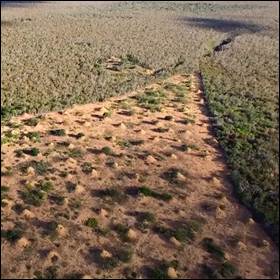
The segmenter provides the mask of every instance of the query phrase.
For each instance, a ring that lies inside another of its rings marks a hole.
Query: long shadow
[[[254,33],[262,31],[264,27],[253,23],[249,23],[244,21],[231,20],[223,19],[205,18],[187,17],[183,17],[181,20],[190,26],[197,27],[204,29],[214,30],[223,33],[232,33],[237,35],[236,33],[240,34],[241,33]]]
[[[1,1],[1,7],[26,7],[32,5],[39,4],[47,1]]]

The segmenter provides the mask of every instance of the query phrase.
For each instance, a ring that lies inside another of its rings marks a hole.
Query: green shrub
[[[215,257],[219,259],[224,259],[225,254],[221,247],[216,244],[212,238],[204,238],[202,242],[202,244],[205,250],[211,254]]]
[[[97,229],[98,227],[98,221],[94,218],[88,218],[85,222],[84,224],[87,226],[92,228],[93,229]]]
[[[139,188],[139,192],[145,196],[149,196],[154,198],[166,201],[168,201],[172,199],[172,195],[171,195],[167,193],[159,193],[154,191],[147,187],[144,186]]]
[[[65,130],[63,129],[51,129],[53,130],[49,130],[49,134],[55,136],[65,136],[66,134]]]

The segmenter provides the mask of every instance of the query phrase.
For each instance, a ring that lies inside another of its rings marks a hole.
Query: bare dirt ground
[[[211,132],[210,122],[205,112],[205,105],[198,75],[172,76],[166,80],[125,96],[111,99],[105,102],[73,107],[62,112],[54,112],[36,117],[26,115],[12,120],[9,126],[2,127],[2,138],[7,140],[2,146],[1,195],[1,224],[2,228],[1,259],[1,278],[66,278],[71,279],[104,278],[205,278],[209,277],[263,279],[277,278],[278,253],[276,248],[257,223],[252,220],[249,213],[233,198],[231,185],[227,179],[227,170],[217,143]]]

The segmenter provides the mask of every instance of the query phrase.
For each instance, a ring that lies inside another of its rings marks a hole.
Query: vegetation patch
[[[39,124],[40,118],[34,117],[35,118],[30,118],[23,121],[25,125],[34,127],[37,126],[38,122]]]
[[[112,256],[104,257],[102,255],[102,250],[98,248],[94,248],[90,249],[90,256],[100,269],[105,270],[111,270],[115,268],[122,263],[127,263],[131,261],[133,255],[133,251],[131,247],[129,246],[123,246],[121,247],[115,248],[111,248],[110,252]]]
[[[17,154],[17,155],[21,153],[22,152],[24,154],[32,156],[37,156],[40,152],[40,150],[38,148],[34,147],[32,148],[28,148],[20,150],[16,150]]]
[[[145,186],[138,188],[139,193],[145,196],[153,197],[154,198],[165,201],[168,201],[172,199],[172,195],[168,193],[161,193],[154,191],[149,188]]]
[[[51,191],[53,189],[53,185],[51,182],[47,181],[43,182],[41,181],[34,186],[30,185],[26,185],[25,188],[25,190],[20,192],[22,198],[25,203],[33,205],[38,207],[42,205],[47,196],[47,193]]]
[[[178,262],[175,260],[170,262],[166,261],[162,261],[156,262],[158,263],[153,266],[150,266],[146,268],[147,276],[150,279],[171,279],[168,274],[168,268],[171,267],[175,269],[177,269],[178,265]]]
[[[91,163],[89,162],[84,162],[81,167],[82,171],[87,174],[90,174],[92,172],[93,168]]]
[[[39,132],[29,132],[25,134],[25,136],[34,142],[40,142],[41,136]]]
[[[27,161],[21,164],[19,164],[19,168],[21,172],[26,173],[27,173],[29,167],[35,168],[34,169],[37,175],[43,175],[47,173],[50,169],[50,164],[47,162],[43,161],[39,161],[31,160],[32,161]]]
[[[55,265],[53,265],[48,267],[43,271],[44,272],[36,270],[34,273],[35,279],[58,279],[58,273],[59,267]]]
[[[231,263],[227,261],[221,263],[219,263],[213,266],[212,266],[205,264],[202,265],[202,273],[205,278],[206,275],[207,279],[241,279],[243,278],[239,275],[239,273],[238,268],[234,265]]]
[[[169,240],[170,238],[174,237],[180,242],[185,243],[189,243],[194,240],[195,240],[196,236],[196,234],[200,232],[202,229],[203,225],[203,221],[195,220],[191,220],[183,223],[178,223],[176,227],[174,228],[169,228],[161,225],[157,225],[154,227],[154,231],[158,234],[162,234],[165,238]]]
[[[100,197],[105,200],[108,200],[113,202],[120,203],[124,202],[128,199],[127,198],[126,194],[116,188],[108,188],[106,189],[98,190],[94,192],[94,195]]]
[[[212,255],[216,258],[220,260],[223,260],[225,256],[224,252],[222,248],[216,244],[212,238],[204,238],[202,241],[203,248]]]
[[[213,125],[218,139],[226,154],[228,163],[232,171],[232,179],[237,193],[243,203],[254,211],[255,215],[264,223],[276,242],[278,242],[279,230],[279,200],[278,196],[279,188],[279,167],[278,163],[279,151],[279,138],[277,96],[272,92],[276,92],[276,79],[268,77],[267,73],[263,71],[263,77],[260,82],[256,85],[255,79],[248,79],[246,83],[242,78],[241,73],[226,71],[222,64],[211,58],[201,61],[201,66],[209,109],[214,119]],[[260,74],[261,68],[255,71]],[[236,75],[236,79],[231,78]],[[255,78],[256,73],[253,74]]]
[[[7,186],[1,185],[1,207],[4,206],[2,207],[6,206],[6,204],[3,200],[8,198],[9,187]]]
[[[67,155],[72,158],[81,158],[83,155],[83,151],[79,148],[75,148],[67,151]]]
[[[146,90],[145,93],[137,97],[138,105],[153,112],[160,111],[161,111],[163,103],[165,99],[165,93],[162,91],[158,91]]]
[[[9,242],[14,243],[22,237],[24,233],[23,229],[17,226],[16,225],[13,229],[7,230],[1,230],[1,238],[4,238],[9,241]]]
[[[84,225],[89,227],[95,230],[96,229],[98,228],[98,221],[94,218],[89,218],[85,221]]]
[[[149,228],[155,224],[156,220],[155,214],[154,214],[150,212],[136,212],[135,215],[137,220],[137,224],[138,228],[143,230]]]
[[[66,134],[65,130],[63,129],[52,129],[51,131],[50,129],[48,133],[51,135],[56,136],[65,136]]]

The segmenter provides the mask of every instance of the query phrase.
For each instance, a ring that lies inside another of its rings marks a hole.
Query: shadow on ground
[[[46,1],[1,1],[1,7],[23,7],[32,5],[44,2]]]
[[[243,33],[254,33],[262,31],[264,27],[259,25],[243,21],[231,20],[221,19],[207,18],[185,17],[181,20],[190,26],[197,27],[204,29],[211,29],[219,32],[226,33],[234,33],[238,34]]]

